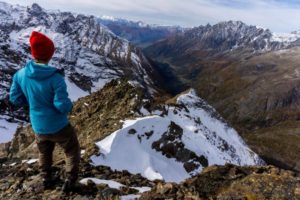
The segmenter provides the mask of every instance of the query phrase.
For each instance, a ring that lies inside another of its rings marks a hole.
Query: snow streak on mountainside
[[[65,69],[65,77],[70,98],[74,101],[95,91],[100,89],[108,82],[113,79],[124,77],[135,81],[140,85],[146,88],[151,95],[156,92],[154,77],[158,75],[141,51],[129,43],[128,41],[117,36],[98,22],[98,19],[92,16],[88,16],[57,11],[53,12],[42,9],[39,5],[34,4],[30,7],[15,6],[5,3],[0,2],[0,73],[1,77],[0,90],[0,114],[6,115],[0,119],[7,121],[7,115],[11,115],[5,107],[2,107],[4,99],[7,99],[9,89],[13,74],[25,64],[31,58],[29,46],[29,39],[30,35],[33,30],[41,32],[47,35],[54,41],[56,48],[55,54],[49,65],[55,67]],[[11,135],[11,130],[15,130],[15,125],[12,126],[8,123],[1,123],[0,133]],[[160,79],[156,77],[155,80]]]
[[[179,182],[189,177],[198,173],[205,167],[215,164],[220,164],[231,163],[239,165],[259,165],[264,163],[254,152],[252,152],[234,130],[218,115],[214,109],[196,95],[194,90],[190,90],[189,92],[178,97],[176,105],[172,106],[165,106],[160,109],[153,111],[149,111],[143,107],[140,112],[142,116],[136,119],[126,120],[122,128],[96,144],[100,150],[100,155],[90,157],[94,165],[105,165],[117,170],[127,170],[132,173],[140,173],[145,177],[151,180],[158,179],[162,179],[169,181]]]

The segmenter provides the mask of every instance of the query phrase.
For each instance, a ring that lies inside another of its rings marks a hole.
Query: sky
[[[291,32],[296,30],[300,30],[300,0],[0,0],[8,3],[28,6],[33,3],[37,3],[45,9],[67,11],[98,16],[112,16],[118,18],[123,18],[136,21],[142,21],[149,24],[172,25],[179,25],[185,27],[191,27],[217,23],[221,21],[235,20],[239,20],[251,25],[256,25],[260,27],[267,28],[275,32]]]

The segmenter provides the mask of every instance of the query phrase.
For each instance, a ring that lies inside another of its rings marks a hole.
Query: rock
[[[73,200],[89,200],[91,199],[86,196],[78,195],[77,195]]]
[[[134,135],[137,131],[134,129],[130,129],[129,131],[128,129],[128,134]]]

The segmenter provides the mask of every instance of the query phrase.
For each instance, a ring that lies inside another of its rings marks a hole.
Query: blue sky
[[[46,9],[58,9],[64,11],[69,11],[100,16],[105,15],[134,20],[140,20],[151,24],[174,25],[179,25],[187,27],[203,25],[208,23],[213,24],[221,21],[234,20],[240,20],[248,24],[255,25],[269,29],[275,32],[288,32],[300,30],[300,0],[25,0],[1,0],[12,4],[29,5],[35,2],[39,4]]]

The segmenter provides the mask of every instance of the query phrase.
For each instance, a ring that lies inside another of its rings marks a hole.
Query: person
[[[78,177],[80,157],[80,148],[77,136],[75,130],[69,122],[67,116],[73,106],[71,101],[68,97],[64,75],[58,69],[48,65],[54,53],[55,49],[53,41],[43,34],[38,32],[33,31],[30,37],[30,46],[33,59],[28,62],[25,67],[19,70],[14,74],[9,97],[10,102],[17,106],[23,106],[28,104],[30,120],[35,135],[37,146],[39,153],[39,162],[40,174],[42,177],[44,188],[50,188],[53,182],[52,174],[53,152],[56,144],[62,147],[66,156],[66,178],[62,189],[65,191],[73,190]]]

